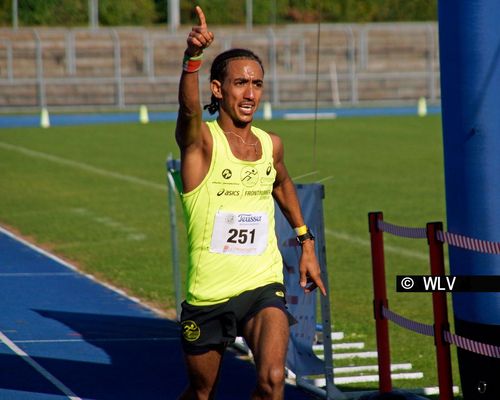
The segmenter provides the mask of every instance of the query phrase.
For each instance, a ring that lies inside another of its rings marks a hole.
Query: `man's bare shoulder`
[[[267,133],[269,136],[272,142],[273,146],[274,149],[279,148],[280,148],[284,145],[283,144],[281,137],[276,133],[271,131],[267,131]]]

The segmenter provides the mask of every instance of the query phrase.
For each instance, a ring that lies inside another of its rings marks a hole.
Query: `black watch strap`
[[[304,241],[309,240],[314,240],[315,238],[311,231],[308,229],[306,233],[302,235],[300,235],[296,237],[298,242],[301,244],[303,244]]]

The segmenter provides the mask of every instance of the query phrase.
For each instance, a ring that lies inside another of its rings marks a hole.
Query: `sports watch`
[[[314,240],[315,238],[311,231],[308,228],[306,232],[306,233],[296,236],[296,238],[299,244],[301,245],[307,240]]]

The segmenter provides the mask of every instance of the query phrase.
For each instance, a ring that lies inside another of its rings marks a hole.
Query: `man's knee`
[[[214,392],[213,388],[205,386],[189,386],[183,393],[178,400],[210,400],[214,398],[213,394]]]
[[[284,387],[285,375],[285,371],[284,367],[280,366],[273,366],[265,371],[261,371],[258,376],[258,386],[260,390],[264,393],[269,394],[275,393],[281,391]]]

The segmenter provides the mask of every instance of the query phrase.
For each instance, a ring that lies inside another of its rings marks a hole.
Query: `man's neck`
[[[224,131],[231,131],[243,136],[248,135],[251,131],[252,126],[251,122],[247,122],[235,121],[227,115],[223,113],[219,113],[217,120],[219,127]]]

